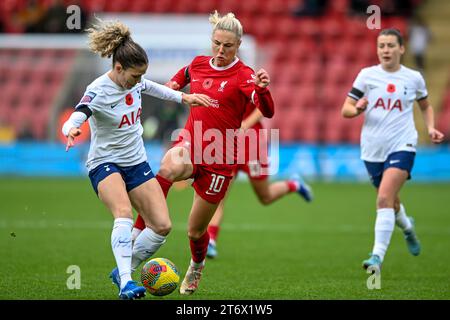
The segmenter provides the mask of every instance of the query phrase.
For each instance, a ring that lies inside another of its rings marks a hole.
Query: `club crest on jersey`
[[[127,105],[129,106],[133,104],[133,98],[131,93],[130,93],[126,95],[125,100]]]
[[[394,93],[396,90],[396,88],[394,84],[388,84],[387,88],[387,92],[392,93]]]
[[[219,89],[218,90],[219,92],[223,92],[226,84],[229,82],[227,81],[223,81],[220,85]]]
[[[208,78],[204,80],[202,85],[204,89],[208,89],[212,87],[213,81],[213,79],[212,78]]]

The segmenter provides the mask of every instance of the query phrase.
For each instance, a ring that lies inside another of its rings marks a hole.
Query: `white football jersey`
[[[415,126],[413,112],[414,101],[425,99],[428,95],[424,79],[420,73],[402,65],[397,72],[388,72],[382,69],[381,64],[362,69],[355,80],[349,96],[357,100],[365,96],[368,100],[368,106],[364,113],[365,119],[361,134],[361,159],[372,162],[384,162],[391,153],[399,151],[408,151],[415,152],[416,148],[418,135]]]
[[[146,79],[143,80],[130,89],[123,89],[112,81],[108,75],[104,74],[92,82],[87,88],[82,99],[76,107],[87,106],[92,112],[89,121],[91,133],[91,142],[86,166],[90,171],[102,163],[111,162],[121,166],[132,166],[147,160],[142,137],[143,129],[140,119],[142,109],[141,102],[141,92],[165,100],[181,103],[183,94]]]

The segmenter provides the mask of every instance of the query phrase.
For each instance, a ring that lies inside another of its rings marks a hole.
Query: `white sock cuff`
[[[201,261],[203,262],[197,263],[192,260],[192,259],[191,257],[190,265],[195,268],[204,267],[205,263],[205,260]]]
[[[114,227],[119,226],[124,226],[132,228],[133,224],[133,219],[127,218],[116,218],[114,221]]]
[[[164,243],[166,239],[166,236],[164,236],[160,235],[155,232],[150,228],[146,227],[143,231],[146,235],[154,241],[160,243]]]
[[[395,226],[395,213],[393,208],[383,208],[377,210],[377,216],[376,220],[375,229],[378,231],[393,231]]]

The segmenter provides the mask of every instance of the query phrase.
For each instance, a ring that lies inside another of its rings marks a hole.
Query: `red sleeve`
[[[243,92],[255,105],[261,112],[264,116],[268,118],[272,118],[274,114],[274,103],[270,91],[266,88],[262,88],[256,85],[254,79],[256,78],[252,69],[247,67],[243,71],[240,75],[240,88]]]
[[[177,82],[180,86],[180,89],[184,88],[184,87],[190,83],[189,66],[185,66],[176,73],[171,79],[171,81]]]
[[[254,98],[255,104],[264,116],[268,118],[272,118],[274,114],[274,104],[270,91],[266,88],[262,88],[256,85],[255,86],[255,95],[256,97]]]

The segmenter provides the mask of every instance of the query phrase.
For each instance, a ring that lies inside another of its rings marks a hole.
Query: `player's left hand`
[[[444,139],[444,134],[434,128],[430,128],[428,131],[430,138],[432,142],[437,144],[442,142]]]
[[[258,85],[259,87],[266,88],[270,83],[270,79],[269,75],[267,71],[261,68],[256,73],[255,81],[255,85]]]
[[[82,132],[81,129],[73,127],[74,128],[71,128],[67,137],[66,149],[66,153],[72,146],[73,148],[74,144],[75,137],[79,136]]]
[[[202,94],[187,94],[183,93],[182,96],[182,102],[187,104],[191,106],[203,106],[207,107],[211,105],[211,100],[209,96]]]

